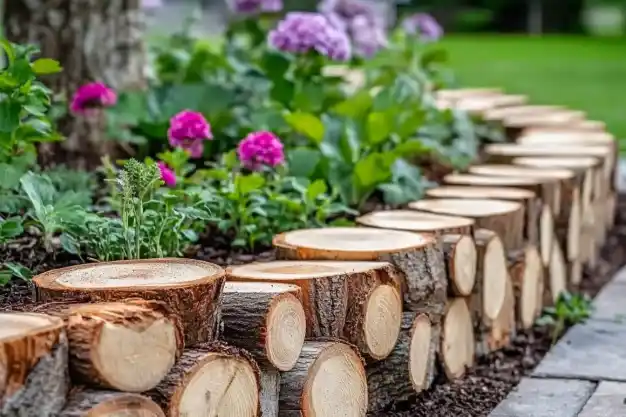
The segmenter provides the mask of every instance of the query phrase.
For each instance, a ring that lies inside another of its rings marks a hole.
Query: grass
[[[622,140],[621,145],[622,151],[626,153],[626,38],[576,37],[551,36],[539,37],[495,35],[449,35],[442,43],[450,53],[451,64],[462,86],[484,87],[495,86],[504,88],[507,92],[527,94],[533,103],[564,105],[587,112],[589,118],[606,122],[610,131]]]

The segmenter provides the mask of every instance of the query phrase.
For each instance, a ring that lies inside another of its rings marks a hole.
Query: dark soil
[[[509,347],[480,359],[463,379],[453,382],[437,381],[431,389],[410,402],[396,404],[394,408],[375,416],[402,417],[486,417],[507,395],[517,384],[521,378],[531,372],[550,348],[552,336],[550,328],[536,327],[530,331],[519,333]],[[595,271],[585,271],[581,290],[593,298],[626,261],[626,195],[621,197],[617,221],[602,252],[602,257]],[[81,263],[80,259],[66,254],[55,255],[46,253],[35,238],[24,238],[1,249],[4,260],[23,263],[37,274],[50,269]],[[217,238],[212,241],[208,239],[193,249],[193,257],[225,266],[256,261],[267,261],[273,259],[273,252],[265,248],[253,254],[232,251],[224,238]],[[11,284],[0,289],[0,310],[27,310],[32,308],[32,284],[15,279]]]

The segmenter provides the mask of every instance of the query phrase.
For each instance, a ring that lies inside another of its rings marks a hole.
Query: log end
[[[450,230],[469,230],[473,227],[474,223],[473,219],[459,217],[449,216],[420,212],[416,210],[394,210],[390,211],[380,211],[367,214],[356,219],[357,223],[363,226],[376,228],[402,230],[414,232],[440,232],[444,233]]]
[[[265,349],[267,358],[271,364],[279,370],[284,371],[291,369],[297,361],[306,335],[306,318],[304,309],[299,299],[291,293],[284,293],[274,298],[270,306],[266,321],[266,332]]]
[[[383,359],[389,355],[395,346],[400,331],[402,316],[402,298],[397,289],[390,285],[380,285],[371,292],[365,305],[365,313],[363,330],[364,334],[365,344],[371,357],[378,360]]]
[[[420,314],[415,317],[410,333],[409,356],[409,373],[414,390],[418,393],[428,388],[430,384],[429,378],[433,364],[431,362],[433,358],[430,353],[433,334],[432,323],[426,314]]]
[[[473,365],[474,357],[474,348],[475,342],[471,314],[465,299],[461,298],[455,298],[450,300],[443,323],[441,338],[441,351],[440,356],[444,371],[447,377],[452,380],[462,377],[465,373],[467,368]]]

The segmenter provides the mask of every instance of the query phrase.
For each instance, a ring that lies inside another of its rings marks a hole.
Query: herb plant
[[[572,294],[568,292],[562,292],[559,296],[554,306],[545,308],[543,316],[539,319],[538,324],[545,325],[550,325],[554,326],[552,332],[552,343],[555,344],[559,336],[567,327],[586,321],[590,316],[593,310],[593,306],[590,298],[586,295],[576,294]]]

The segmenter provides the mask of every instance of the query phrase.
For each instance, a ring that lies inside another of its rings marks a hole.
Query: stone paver
[[[626,416],[626,406],[625,402],[626,394],[626,384],[614,382],[600,382],[597,388],[580,413],[577,417],[621,417]]]
[[[524,378],[515,390],[510,393],[507,398],[495,408],[488,417],[576,417],[594,391],[595,383],[584,381],[549,379]]]
[[[594,310],[592,313],[591,319],[616,321],[615,322],[626,324],[626,274],[622,281],[615,280],[605,286],[593,301]]]
[[[626,345],[626,325],[609,321],[591,320],[585,323],[577,325],[570,329],[564,337],[554,346],[535,370],[533,376],[546,377],[580,379],[598,381],[605,380],[626,381],[626,356],[624,349]]]

